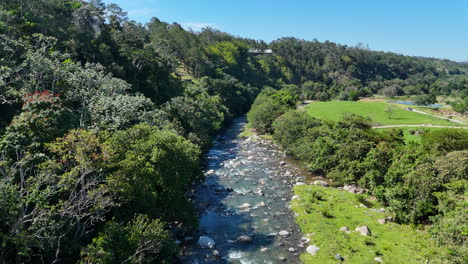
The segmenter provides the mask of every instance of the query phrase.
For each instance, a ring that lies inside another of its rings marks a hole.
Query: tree
[[[414,98],[414,102],[419,105],[428,105],[433,104],[437,102],[436,97],[432,94],[422,94],[424,95],[419,95]]]
[[[385,111],[388,115],[388,118],[391,119],[391,116],[397,109],[394,105],[390,104],[389,103],[386,107]]]

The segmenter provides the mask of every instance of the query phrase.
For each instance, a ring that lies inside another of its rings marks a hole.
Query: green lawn
[[[344,263],[376,263],[373,258],[380,257],[386,263],[401,263],[408,264],[424,263],[440,252],[428,234],[424,231],[415,230],[409,226],[388,222],[382,225],[376,220],[384,218],[389,214],[371,211],[370,208],[378,208],[382,207],[368,196],[353,194],[335,189],[312,185],[295,186],[294,193],[301,198],[292,201],[292,209],[298,214],[296,221],[300,227],[302,232],[312,240],[308,243],[317,245],[320,249],[315,256],[308,253],[302,253],[301,260],[305,263],[342,263],[334,258],[334,255],[339,254],[344,258]],[[353,230],[357,227],[367,225],[371,232],[371,236],[363,236]],[[349,234],[340,230],[341,227],[348,227],[351,232]],[[364,203],[368,208],[358,206]]]
[[[361,102],[339,101],[331,101],[329,102],[314,102],[306,106],[306,110],[310,115],[318,118],[331,120],[334,121],[340,121],[345,113],[352,113],[371,118],[375,123],[382,125],[406,125],[410,124],[414,125],[427,124],[454,126],[461,126],[460,124],[417,113],[411,111],[405,110],[403,106],[392,104],[396,108],[390,119],[385,111],[389,103],[381,102]]]

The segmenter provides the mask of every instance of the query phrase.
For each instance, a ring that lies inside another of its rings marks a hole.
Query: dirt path
[[[423,125],[391,125],[381,126],[377,126],[371,127],[375,129],[386,128],[390,128],[407,127],[423,127],[440,128],[455,128],[464,129],[468,129],[468,127],[447,126],[439,125],[425,124],[421,124]]]
[[[463,122],[459,120],[453,119],[451,119],[444,117],[436,115],[435,115],[418,110],[414,109],[412,110],[410,110],[417,113],[431,116],[437,118],[445,120],[452,122],[458,123],[464,125],[468,125],[468,124]]]

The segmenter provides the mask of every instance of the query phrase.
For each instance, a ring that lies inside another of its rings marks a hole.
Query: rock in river
[[[242,235],[238,237],[235,241],[236,243],[247,244],[252,242],[253,240],[253,238],[247,235]]]
[[[281,230],[278,234],[281,236],[285,236],[283,237],[289,236],[289,232],[285,230]]]
[[[246,209],[251,207],[252,206],[248,203],[245,203],[238,207],[238,208],[242,209]]]
[[[216,245],[214,240],[209,237],[205,236],[200,236],[200,237],[197,243],[202,248],[212,248]]]

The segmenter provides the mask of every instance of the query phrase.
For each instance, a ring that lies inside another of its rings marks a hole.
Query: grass
[[[301,198],[291,202],[293,211],[300,214],[295,218],[302,232],[311,239],[310,244],[314,244],[320,248],[315,257],[308,253],[302,253],[301,260],[305,263],[342,263],[338,260],[334,259],[334,255],[339,254],[345,259],[343,263],[376,263],[373,258],[380,257],[386,263],[403,263],[407,264],[418,263],[425,263],[439,251],[428,234],[422,230],[416,230],[409,226],[388,222],[382,225],[376,221],[381,218],[385,218],[388,214],[372,211],[368,208],[361,207],[360,204],[365,204],[374,208],[381,208],[380,204],[370,197],[365,195],[357,195],[336,189],[312,185],[295,186],[294,193]],[[356,227],[365,225],[371,230],[371,236],[363,236],[354,231]],[[347,226],[351,232],[348,234],[338,229]]]
[[[406,110],[401,106],[396,104],[392,104],[395,108],[395,112],[391,114],[391,119],[385,111],[389,104],[385,102],[361,102],[339,101],[331,101],[329,102],[314,102],[305,107],[309,114],[314,117],[335,121],[340,121],[345,113],[352,113],[371,118],[375,122],[379,125],[416,125],[427,124],[453,126],[463,126],[456,123],[425,115]]]

